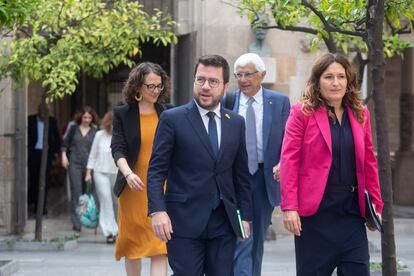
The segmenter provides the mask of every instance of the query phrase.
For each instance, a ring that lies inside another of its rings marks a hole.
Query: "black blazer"
[[[52,117],[49,117],[49,121],[48,144],[48,157],[51,158],[55,154],[60,153],[61,142],[56,119]],[[30,115],[28,118],[28,152],[35,150],[35,146],[37,142],[38,135],[37,130],[37,115]]]
[[[140,126],[139,108],[137,104],[126,104],[114,107],[113,114],[113,130],[111,144],[112,155],[116,164],[119,158],[125,158],[131,170],[134,167],[140,148],[141,137],[140,136],[141,131]],[[113,191],[118,198],[125,186],[126,180],[119,170],[118,173]],[[160,104],[156,103],[155,107],[158,117],[166,107]]]

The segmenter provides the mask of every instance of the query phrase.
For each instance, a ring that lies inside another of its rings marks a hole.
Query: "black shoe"
[[[106,237],[106,243],[108,244],[112,244],[114,243],[116,239],[115,236],[113,236],[112,234]]]

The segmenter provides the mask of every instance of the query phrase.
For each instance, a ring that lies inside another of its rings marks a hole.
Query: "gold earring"
[[[140,94],[139,97],[136,95],[135,96],[136,101],[139,102],[142,100],[142,94]]]

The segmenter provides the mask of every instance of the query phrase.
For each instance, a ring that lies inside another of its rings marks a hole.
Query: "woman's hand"
[[[132,172],[128,174],[127,174],[125,178],[126,178],[127,183],[132,190],[137,191],[142,191],[145,185],[144,184],[140,178],[139,176]]]
[[[367,230],[374,231],[378,229],[373,225],[369,223],[365,223],[365,226],[369,229]],[[380,222],[381,224],[382,222],[382,217],[380,213],[376,212],[374,213],[376,213],[378,218]],[[372,205],[374,208],[374,210],[376,210],[375,207],[375,204],[372,204]]]
[[[62,163],[62,166],[66,169],[68,169],[69,165],[69,162],[67,157],[66,152],[62,152],[62,161],[61,159]]]
[[[85,180],[84,178],[85,182],[90,182],[92,180],[91,171],[90,169],[87,169],[85,175]]]
[[[300,236],[300,232],[302,231],[300,217],[297,211],[294,211],[290,210],[288,211],[284,211],[283,214],[283,220],[285,229],[297,236]]]

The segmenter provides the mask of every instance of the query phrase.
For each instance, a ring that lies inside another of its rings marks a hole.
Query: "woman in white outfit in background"
[[[112,134],[112,111],[106,113],[102,121],[102,130],[100,130],[96,133],[88,159],[85,181],[90,181],[92,178],[91,172],[93,171],[93,177],[100,204],[100,216],[99,223],[108,244],[114,243],[115,240],[118,233],[118,226],[115,218],[114,203],[112,189],[115,182],[118,169],[115,164],[111,154],[111,150],[110,146]]]

